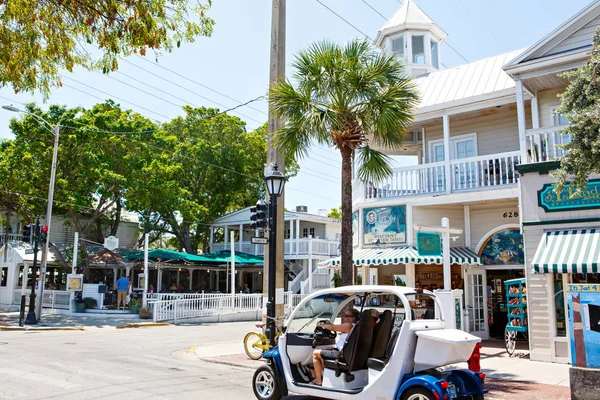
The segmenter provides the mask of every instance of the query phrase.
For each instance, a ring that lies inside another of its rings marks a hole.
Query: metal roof
[[[420,95],[420,102],[416,110],[416,115],[434,110],[441,107],[445,108],[451,107],[453,102],[477,102],[481,100],[481,96],[492,97],[494,93],[506,91],[510,89],[514,92],[515,83],[502,68],[507,62],[513,59],[523,51],[517,50],[455,67],[434,72],[415,79]]]

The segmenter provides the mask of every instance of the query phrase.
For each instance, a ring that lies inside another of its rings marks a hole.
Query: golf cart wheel
[[[262,357],[265,350],[265,346],[266,344],[263,336],[256,332],[250,332],[245,335],[243,342],[245,352],[248,357],[254,360],[258,360]]]
[[[282,398],[281,390],[278,384],[276,376],[272,368],[268,365],[263,365],[257,369],[253,377],[253,390],[257,399],[262,400],[278,400]]]
[[[432,392],[424,388],[416,388],[408,390],[407,390],[403,396],[402,395],[402,400],[436,400]]]
[[[514,331],[509,330],[505,328],[505,346],[507,353],[511,356],[512,356],[516,348],[516,332]]]

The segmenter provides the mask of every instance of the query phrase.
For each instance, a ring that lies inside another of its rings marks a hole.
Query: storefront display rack
[[[524,277],[523,279],[516,279],[508,280],[504,282],[506,290],[508,313],[508,323],[506,327],[506,330],[517,332],[528,332],[527,303],[527,291]]]

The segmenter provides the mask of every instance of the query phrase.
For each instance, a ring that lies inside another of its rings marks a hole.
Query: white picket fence
[[[170,321],[177,322],[178,320],[213,315],[233,314],[243,312],[259,311],[264,310],[263,294],[210,294],[206,293],[192,294],[182,294],[154,294],[148,295],[147,300],[155,322],[162,321]],[[289,312],[300,303],[304,295],[294,294],[290,292],[285,292],[284,297],[285,307]]]

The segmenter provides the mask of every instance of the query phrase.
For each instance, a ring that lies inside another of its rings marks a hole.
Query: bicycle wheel
[[[516,333],[515,331],[511,331],[505,328],[505,346],[507,353],[511,356],[512,356],[516,348]]]
[[[268,342],[265,336],[257,332],[250,332],[246,334],[243,342],[244,344],[244,349],[249,358],[254,360],[258,360],[262,357],[268,343]]]

